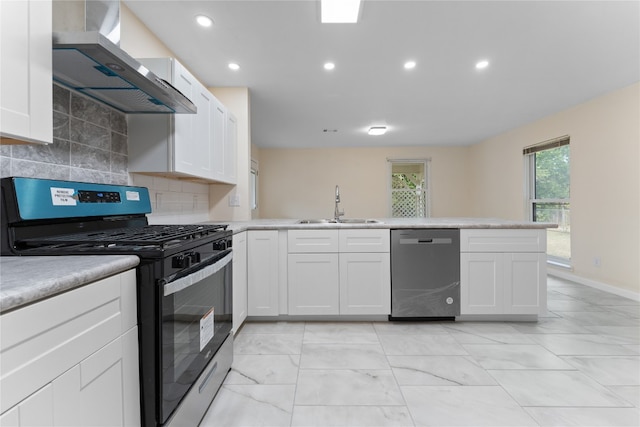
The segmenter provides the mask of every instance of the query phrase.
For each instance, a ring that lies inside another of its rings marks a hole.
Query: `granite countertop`
[[[472,218],[452,217],[450,218],[374,218],[379,222],[369,223],[322,223],[300,224],[298,219],[265,219],[246,221],[229,222],[229,229],[236,233],[247,230],[288,229],[329,229],[352,228],[378,229],[407,228],[446,228],[469,229],[538,229],[557,228],[557,224],[553,223],[508,220],[493,218]],[[225,221],[216,221],[220,223]]]
[[[136,267],[139,263],[139,258],[135,256],[121,255],[99,256],[84,255],[80,256],[10,256],[0,257],[0,313],[26,305],[101,279]]]

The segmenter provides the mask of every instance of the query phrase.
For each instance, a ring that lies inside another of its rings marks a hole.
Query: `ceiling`
[[[123,0],[126,5],[207,87],[244,86],[251,90],[251,142],[260,147],[430,146],[469,145],[640,80],[640,1],[430,1],[364,0],[358,24],[320,24],[320,2],[311,0],[279,1],[187,1]],[[195,15],[206,14],[215,21],[209,29],[195,25]],[[384,136],[368,136],[364,130],[375,125],[387,126],[389,130]],[[490,61],[489,67],[479,71],[474,66],[481,58]],[[336,64],[335,70],[325,71],[322,65],[329,60]],[[418,63],[411,71],[402,67],[409,59]],[[240,71],[229,70],[228,62],[239,63]]]

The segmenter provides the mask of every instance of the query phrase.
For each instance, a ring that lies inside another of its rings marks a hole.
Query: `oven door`
[[[162,371],[161,388],[162,401],[161,422],[164,424],[197,379],[207,364],[230,333],[232,325],[232,254],[230,249],[222,252],[217,256],[182,272],[170,281],[162,280],[163,291],[162,302],[162,329],[161,367]]]

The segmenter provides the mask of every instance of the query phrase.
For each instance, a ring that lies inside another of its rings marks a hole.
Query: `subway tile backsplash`
[[[131,174],[133,185],[147,187],[150,194],[152,209],[152,214],[148,216],[150,224],[185,224],[209,221],[209,190],[208,185],[159,177],[136,174]]]
[[[209,220],[209,185],[178,180],[128,173],[128,140],[126,115],[69,89],[53,84],[53,143],[48,145],[0,145],[0,177],[17,176],[125,185],[130,184],[149,188],[153,208],[148,220],[153,224],[164,224],[195,223]]]

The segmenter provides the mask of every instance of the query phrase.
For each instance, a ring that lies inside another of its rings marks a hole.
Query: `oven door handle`
[[[185,276],[175,280],[164,283],[163,288],[164,296],[167,296],[187,288],[215,274],[232,261],[232,251],[222,258],[215,261],[208,265],[201,266],[196,270]]]

